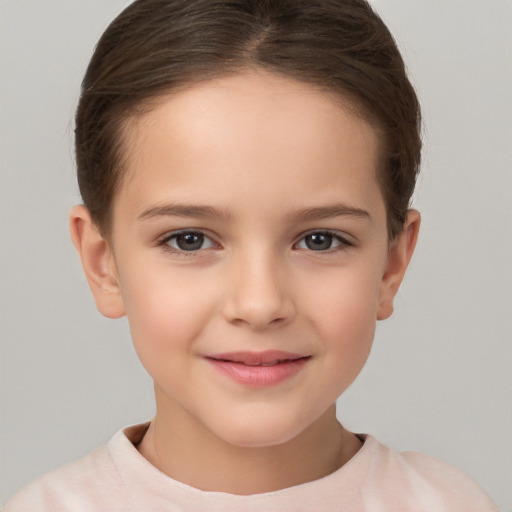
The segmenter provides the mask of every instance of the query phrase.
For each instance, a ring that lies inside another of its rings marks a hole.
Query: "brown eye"
[[[213,246],[213,242],[201,232],[188,231],[175,234],[168,238],[165,243],[171,247],[179,251],[185,251],[190,252],[208,248]]]
[[[304,238],[307,248],[313,250],[326,250],[330,249],[333,241],[333,236],[329,234],[311,234]]]
[[[299,248],[318,252],[327,251],[335,249],[343,249],[352,245],[350,242],[341,236],[335,233],[318,231],[319,232],[312,232],[304,236],[300,241],[297,246]]]

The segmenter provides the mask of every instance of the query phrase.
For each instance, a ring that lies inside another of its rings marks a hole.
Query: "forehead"
[[[376,129],[356,114],[354,109],[338,97],[298,81],[260,71],[253,71],[239,75],[221,78],[198,84],[162,98],[150,112],[130,123],[127,133],[125,178],[120,191],[135,209],[170,199],[208,203],[214,201],[244,204],[249,197],[259,194],[267,200],[283,203],[285,198],[305,199],[306,195],[321,194],[320,200],[335,202],[339,199],[368,202],[375,199],[380,139]]]

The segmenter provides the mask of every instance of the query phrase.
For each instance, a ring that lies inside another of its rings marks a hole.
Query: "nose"
[[[286,324],[293,318],[295,311],[294,303],[292,299],[292,284],[288,278],[286,270],[271,257],[253,254],[244,258],[239,258],[229,276],[230,281],[227,286],[228,292],[223,308],[223,314],[227,321],[235,325],[246,326],[254,330],[262,330]]]

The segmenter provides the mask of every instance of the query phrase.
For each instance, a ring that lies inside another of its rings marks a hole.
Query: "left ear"
[[[410,260],[414,251],[418,235],[420,223],[420,215],[418,211],[414,210],[409,210],[407,216],[402,232],[390,243],[385,271],[383,275],[380,287],[379,304],[377,314],[377,320],[384,320],[391,316],[393,312],[393,300],[399,288]]]

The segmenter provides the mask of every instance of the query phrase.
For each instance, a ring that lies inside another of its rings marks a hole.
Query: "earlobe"
[[[115,262],[110,245],[101,235],[92,221],[88,209],[82,205],[78,205],[72,208],[70,215],[70,232],[72,241],[80,257],[88,283],[95,299],[97,309],[105,316],[111,318],[118,318],[124,316],[125,312],[124,303],[119,284]]]
[[[415,210],[409,210],[403,230],[391,243],[389,249],[387,262],[384,274],[381,283],[377,316],[377,320],[383,320],[391,316],[393,312],[393,304],[394,298],[399,288],[413,254],[419,232],[420,220],[421,220],[419,212]]]

